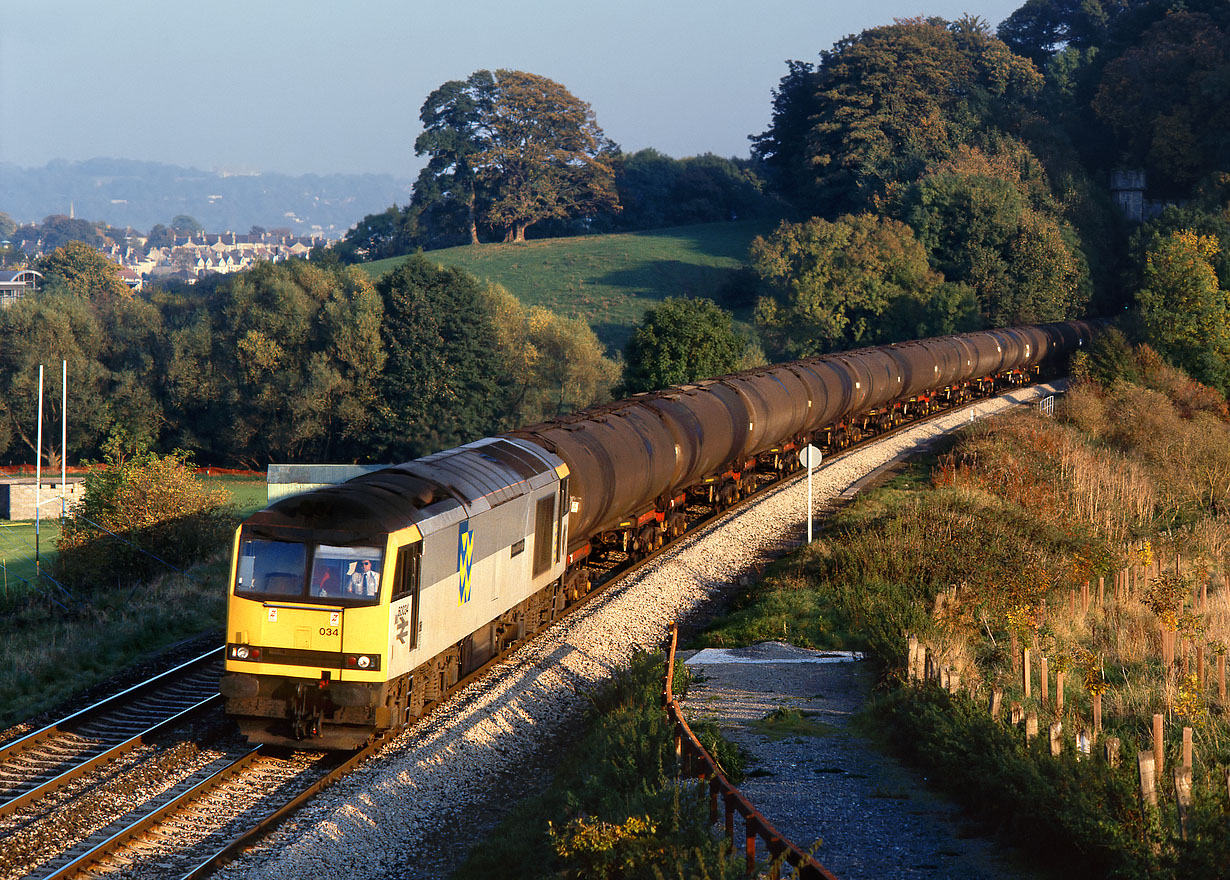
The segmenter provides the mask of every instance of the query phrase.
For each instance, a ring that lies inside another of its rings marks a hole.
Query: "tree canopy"
[[[976,307],[971,290],[961,285],[948,284],[929,266],[926,252],[908,225],[889,218],[865,213],[845,216],[832,222],[816,218],[798,224],[783,223],[768,239],[757,239],[752,248],[752,263],[766,291],[756,305],[756,323],[770,355],[797,358],[866,345],[971,329],[976,325]]]
[[[1015,55],[977,19],[966,18],[953,22],[934,18],[901,20],[892,25],[870,29],[841,40],[815,66],[794,62],[775,94],[772,127],[754,140],[754,151],[786,182],[796,185],[795,204],[825,215],[875,206],[896,182],[911,182],[931,164],[949,157],[959,144],[974,142],[992,130],[1011,127],[1025,99],[1041,90],[1042,79],[1030,62]]]
[[[1213,263],[1222,246],[1215,237],[1181,229],[1163,238],[1147,253],[1141,288],[1136,296],[1144,335],[1159,352],[1200,381],[1217,388],[1224,394],[1230,392],[1230,293],[1220,287]]]
[[[649,391],[730,373],[744,367],[749,347],[748,337],[734,329],[731,315],[709,299],[671,297],[647,309],[624,349],[625,369],[622,391],[626,393]]]
[[[600,130],[590,105],[576,98],[562,84],[532,73],[502,69],[494,72],[478,70],[465,81],[449,81],[431,93],[419,113],[425,127],[415,144],[416,154],[430,157],[415,186],[414,204],[421,210],[449,210],[463,220],[471,242],[477,242],[478,223],[505,230],[505,240],[524,241],[527,228],[537,222],[609,210],[618,206],[612,162],[616,149]]]
[[[905,214],[928,253],[932,266],[943,273],[945,279],[970,286],[977,298],[982,322],[988,326],[1056,320],[1079,316],[1088,304],[1091,286],[1087,267],[1076,235],[1051,196],[1045,173],[1022,144],[1017,150],[988,155],[976,149],[961,149],[953,159],[936,167],[911,187],[905,198]]]

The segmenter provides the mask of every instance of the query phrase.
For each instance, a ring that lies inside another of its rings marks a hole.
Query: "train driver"
[[[363,559],[359,563],[356,569],[350,577],[347,593],[370,597],[377,596],[379,588],[379,573],[372,568],[371,560]]]

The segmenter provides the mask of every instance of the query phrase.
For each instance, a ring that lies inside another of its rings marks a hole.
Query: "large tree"
[[[94,301],[130,297],[133,291],[119,278],[119,266],[105,257],[94,247],[82,241],[68,241],[38,261],[37,266],[44,276],[44,289],[61,291],[79,298]]]
[[[748,337],[734,329],[731,315],[711,300],[672,297],[646,310],[625,347],[625,367],[623,391],[629,393],[657,390],[669,386],[730,373],[742,368],[749,345]]]
[[[405,460],[483,437],[499,430],[508,377],[498,352],[498,337],[490,301],[485,297],[480,281],[455,268],[443,268],[416,254],[375,282],[383,302],[384,316],[381,333],[388,357],[380,380],[381,402],[369,439],[373,456],[389,460]]]
[[[979,19],[966,18],[953,22],[935,18],[903,20],[847,37],[822,54],[818,66],[793,63],[775,95],[771,129],[754,140],[755,152],[774,170],[777,182],[794,188],[783,193],[802,208],[825,216],[872,207],[898,182],[911,182],[931,164],[949,157],[959,144],[976,142],[991,131],[1015,125],[1022,101],[1040,90],[1043,80],[1030,62],[1013,54]]]
[[[966,283],[976,294],[983,323],[989,326],[1066,319],[1082,314],[1090,299],[1091,284],[1087,265],[1074,230],[1063,218],[1060,207],[1051,195],[1044,171],[1024,146],[1016,143],[1015,148],[988,155],[979,150],[965,149],[921,178],[906,194],[904,212],[927,251],[931,263],[949,281]]]
[[[501,285],[489,285],[484,291],[494,322],[507,402],[503,405],[502,428],[516,428],[557,417],[609,399],[611,387],[618,378],[619,366],[604,354],[603,347],[592,328],[583,320],[564,317],[539,306],[526,307]]]
[[[524,241],[527,228],[539,221],[591,214],[618,207],[612,162],[616,149],[597,124],[590,105],[576,98],[564,86],[545,77],[516,70],[477,71],[466,80],[447,82],[429,96],[420,113],[426,129],[416,142],[416,153],[431,157],[416,185],[413,205],[424,211],[447,209],[450,205],[464,213],[469,240],[476,241],[478,223],[506,230],[505,240]]]
[[[1137,300],[1142,328],[1148,341],[1160,352],[1200,381],[1218,388],[1224,393],[1230,392],[1230,295],[1220,287],[1213,262],[1222,247],[1215,237],[1181,229],[1161,239],[1147,253]]]
[[[444,83],[427,97],[420,111],[424,130],[415,141],[415,155],[430,157],[415,183],[412,207],[421,211],[433,208],[437,211],[451,209],[453,214],[464,219],[464,227],[472,244],[478,244],[477,219],[477,176],[474,157],[481,151],[486,134],[485,127],[492,114],[496,83],[491,71],[479,70],[463,81],[455,80]]]
[[[224,303],[216,342],[199,323],[188,324],[172,335],[177,359],[171,371],[179,384],[182,396],[194,386],[193,364],[216,356],[223,366],[221,404],[226,414],[223,445],[249,462],[262,465],[271,460],[309,460],[352,456],[366,452],[377,406],[376,386],[386,358],[380,332],[383,306],[370,281],[355,267],[328,267],[294,259],[282,264],[263,263],[229,283],[222,293]]]

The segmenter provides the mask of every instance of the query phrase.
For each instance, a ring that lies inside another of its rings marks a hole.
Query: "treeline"
[[[757,340],[772,360],[918,336],[1132,309],[1142,333],[1164,332],[1157,346],[1206,381],[1225,387],[1230,342],[1222,331],[1226,281],[1221,233],[1227,206],[1230,148],[1222,134],[1230,120],[1229,6],[1219,0],[1192,0],[1176,7],[1170,0],[1029,0],[995,31],[977,17],[903,19],[844,38],[812,61],[791,61],[773,96],[771,126],[752,138],[751,159],[669,158],[649,149],[626,156],[603,135],[590,108],[554,81],[516,71],[482,71],[444,84],[425,100],[416,152],[428,159],[408,205],[368,217],[333,252],[343,263],[479,241],[651,228],[756,215],[785,217],[780,229],[754,246],[739,297],[753,304]],[[1110,194],[1113,176],[1121,169],[1145,172],[1153,209],[1143,230],[1127,222]],[[1183,298],[1196,298],[1196,316],[1174,328],[1162,316]],[[1201,278],[1190,296],[1172,293],[1181,263]],[[550,198],[537,205],[515,191],[531,178]]]
[[[813,63],[791,62],[774,95],[772,125],[753,141],[753,156],[770,189],[789,201],[796,215],[752,251],[758,282],[757,324],[770,355],[802,354],[935,332],[1095,314],[1126,315],[1128,328],[1203,381],[1230,391],[1230,272],[1224,244],[1230,210],[1230,147],[1224,136],[1230,112],[1230,6],[1219,0],[1194,0],[1177,5],[1165,0],[1029,0],[993,33],[979,18],[902,20],[842,39]],[[1145,224],[1131,225],[1110,196],[1114,175],[1122,169],[1146,172]]]
[[[526,309],[506,291],[416,256],[374,284],[358,268],[293,261],[261,264],[251,271],[172,292],[156,291],[147,299],[136,296],[117,278],[115,267],[87,245],[71,242],[40,263],[45,285],[39,295],[22,298],[0,312],[0,455],[20,462],[34,457],[38,411],[38,364],[46,364],[44,425],[61,424],[60,360],[68,359],[68,451],[70,459],[98,458],[108,439],[121,448],[190,449],[202,464],[244,464],[260,468],[271,461],[403,460],[603,400],[619,375],[589,327],[538,308]]]

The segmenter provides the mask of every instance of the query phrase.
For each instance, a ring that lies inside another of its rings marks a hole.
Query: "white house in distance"
[[[0,307],[6,307],[22,296],[36,291],[38,283],[43,277],[40,272],[30,269],[20,269],[16,270],[0,270]]]

